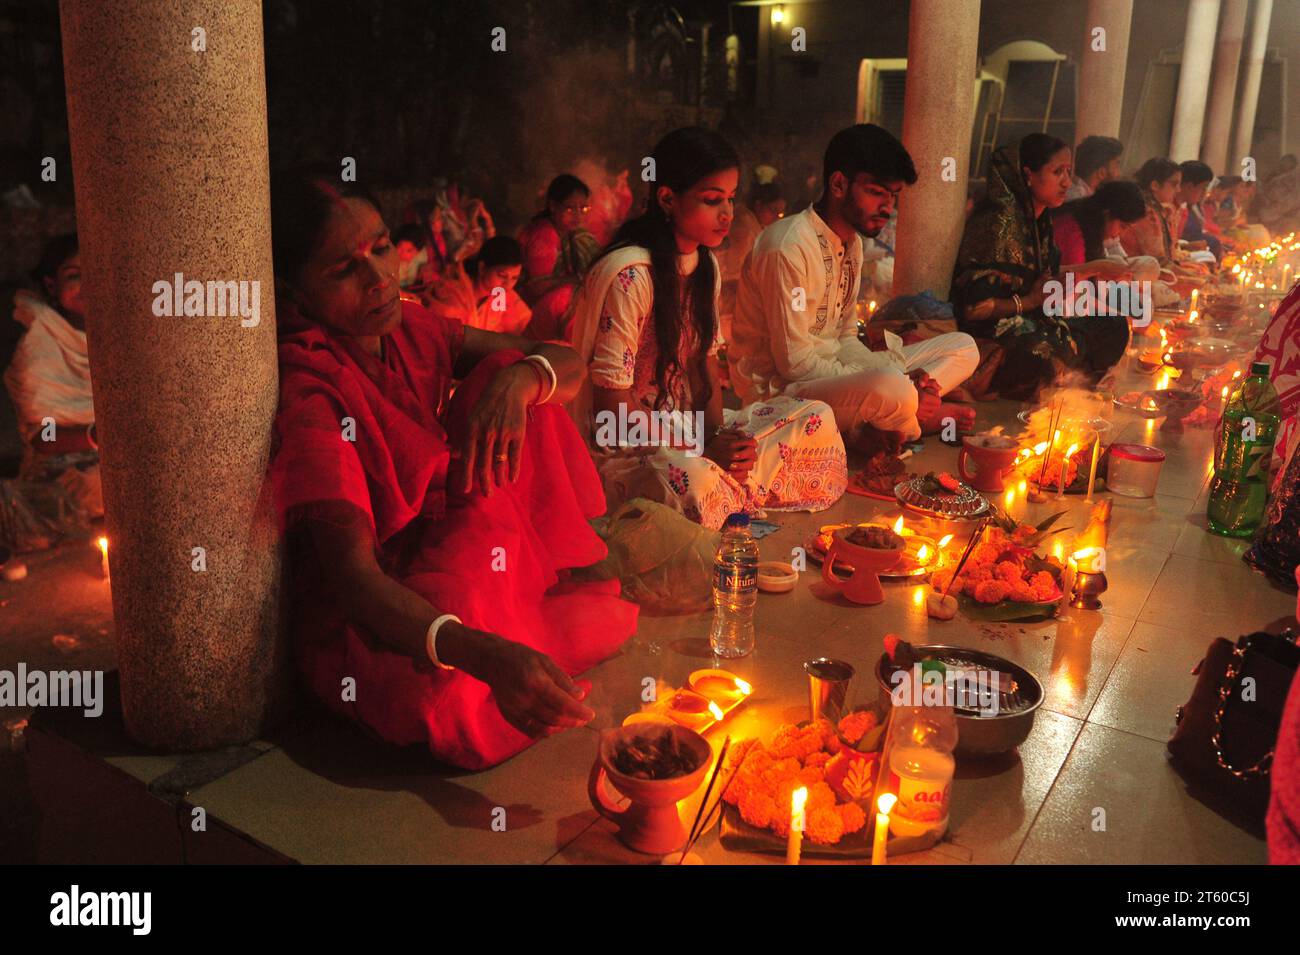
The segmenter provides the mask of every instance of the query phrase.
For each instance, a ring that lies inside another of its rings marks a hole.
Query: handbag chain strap
[[[1242,668],[1245,652],[1243,646],[1236,646],[1219,689],[1219,703],[1214,715],[1214,730],[1211,740],[1219,766],[1238,779],[1245,779],[1266,776],[1270,773],[1275,748],[1271,748],[1255,765],[1245,769],[1238,769],[1231,765],[1223,751],[1223,730],[1222,721],[1229,699],[1237,688],[1237,678]]]

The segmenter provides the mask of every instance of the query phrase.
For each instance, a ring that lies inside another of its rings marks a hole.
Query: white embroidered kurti
[[[757,461],[742,484],[711,460],[669,447],[612,450],[592,446],[611,507],[632,496],[643,496],[664,503],[705,526],[717,529],[730,513],[768,508],[776,510],[822,510],[842,496],[848,482],[844,445],[828,407],[821,402],[776,395],[773,399],[724,413],[724,422],[757,438]],[[654,293],[648,253],[645,249],[618,250],[598,262],[587,277],[574,322],[574,340],[589,364],[591,384],[602,389],[629,391],[634,409],[692,412],[696,405],[687,374],[674,374],[663,394],[654,378],[658,348],[653,315]],[[694,329],[682,335],[679,364],[683,367],[703,350]],[[685,276],[693,273],[703,252],[683,259],[679,267]],[[720,341],[716,334],[708,352],[716,351]]]

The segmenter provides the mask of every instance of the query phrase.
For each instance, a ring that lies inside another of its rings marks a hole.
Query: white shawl
[[[91,388],[91,380],[85,332],[72,327],[59,312],[44,302],[20,293],[14,302],[25,319],[30,318],[29,327],[18,344],[4,379],[17,414],[19,429],[25,444],[29,444],[40,430],[42,420],[48,417],[63,425],[90,425],[95,419]]]

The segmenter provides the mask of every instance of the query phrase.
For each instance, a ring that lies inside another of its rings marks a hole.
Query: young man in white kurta
[[[855,309],[863,260],[862,236],[856,233],[845,243],[812,207],[768,226],[759,237],[742,270],[729,357],[736,365],[733,385],[745,403],[781,394],[817,399],[829,404],[845,437],[863,424],[913,440],[922,433],[917,418],[919,394],[909,375],[921,369],[937,382],[942,395],[966,381],[980,363],[975,340],[963,333],[944,334],[913,345],[902,345],[898,337],[886,332],[888,350],[874,353],[859,340]]]

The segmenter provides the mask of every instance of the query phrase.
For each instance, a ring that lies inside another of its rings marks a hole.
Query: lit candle
[[[102,536],[97,539],[97,545],[101,553],[101,568],[102,576],[107,579],[110,575],[108,559],[108,539]]]
[[[1088,573],[1090,574],[1104,572],[1105,568],[1105,548],[1089,547],[1080,550],[1071,555],[1071,561],[1077,572]]]
[[[871,865],[886,865],[886,850],[890,813],[898,797],[891,793],[884,793],[877,800],[878,811],[876,817],[873,841]]]
[[[1085,503],[1092,504],[1097,470],[1100,453],[1100,432],[1097,432],[1095,438],[1091,455],[1090,470],[1087,492]]]
[[[786,861],[787,865],[798,865],[800,860],[802,835],[805,825],[805,805],[808,791],[806,787],[800,787],[792,792],[791,817],[787,846]]]
[[[1190,304],[1190,314],[1192,318],[1196,315],[1198,295],[1199,289],[1193,289],[1191,293]]]
[[[1068,468],[1068,464],[1071,457],[1078,449],[1078,443],[1071,443],[1064,455],[1061,464],[1061,470],[1058,483],[1058,493],[1057,495],[1058,501],[1063,495]]]

